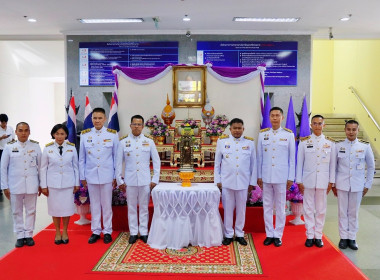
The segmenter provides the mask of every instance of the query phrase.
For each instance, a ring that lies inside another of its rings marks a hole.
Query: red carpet
[[[24,247],[12,251],[0,259],[0,279],[30,279],[34,280],[53,279],[91,279],[95,280],[106,279],[167,279],[171,280],[178,279],[194,280],[205,279],[205,275],[184,274],[178,275],[169,274],[129,273],[107,273],[91,271],[111,245],[104,244],[101,240],[90,246],[87,241],[91,233],[89,225],[81,226],[70,224],[69,231],[70,244],[57,246],[53,243],[54,237],[54,231],[51,226],[42,231],[35,236],[36,245],[32,247]],[[250,276],[229,275],[207,276],[207,279],[225,279],[229,278],[244,279],[262,278],[269,279],[344,279],[367,279],[364,274],[343,255],[328,239],[324,237],[325,247],[321,249],[316,247],[308,248],[304,247],[305,231],[303,226],[295,226],[286,224],[282,247],[276,248],[272,245],[266,248],[262,243],[265,237],[265,233],[252,233],[253,238],[263,270],[264,275]],[[119,232],[113,232],[113,238],[117,237]],[[72,221],[79,218],[75,216]]]

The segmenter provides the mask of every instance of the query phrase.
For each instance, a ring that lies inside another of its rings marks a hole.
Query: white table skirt
[[[180,183],[161,183],[152,190],[152,195],[154,207],[154,212],[148,239],[148,243],[152,248],[161,249],[169,248],[172,249],[180,249],[189,245],[209,247],[221,245],[223,237],[223,226],[219,211],[220,193],[219,189],[212,183],[200,183],[194,184],[190,187],[182,187]]]

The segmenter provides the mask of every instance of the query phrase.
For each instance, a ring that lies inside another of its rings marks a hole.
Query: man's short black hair
[[[359,123],[355,120],[348,120],[345,124],[345,129],[347,126],[347,124],[356,124],[359,128]]]
[[[30,127],[28,123],[24,122],[19,122],[16,126],[16,131],[19,125],[27,125],[30,130]]]
[[[0,122],[8,122],[8,116],[5,114],[0,114]]]
[[[244,123],[242,119],[238,118],[234,118],[230,121],[229,125],[230,123],[230,127],[231,126],[235,123],[244,125]]]
[[[272,107],[270,110],[271,113],[272,111],[276,110],[280,111],[283,116],[283,110],[279,107]]]
[[[104,113],[102,114],[106,115],[105,110],[103,108],[99,107],[95,108],[94,108],[92,112],[93,113],[97,112],[100,113]]]
[[[143,124],[144,124],[144,118],[140,115],[135,115],[131,117],[131,124],[133,121],[133,119],[141,119]]]
[[[63,129],[64,130],[66,134],[66,138],[65,139],[69,138],[68,137],[69,132],[67,126],[63,124],[56,124],[52,129],[50,135],[51,133],[52,139],[55,139],[54,135],[59,129]]]
[[[321,115],[317,114],[315,115],[310,119],[313,120],[315,118],[322,118],[323,121],[324,119],[325,118]]]

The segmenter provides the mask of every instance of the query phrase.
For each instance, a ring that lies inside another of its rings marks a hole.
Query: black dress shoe
[[[60,239],[58,240],[54,240],[54,243],[57,245],[59,245],[63,243],[64,242]]]
[[[62,244],[66,244],[65,245],[69,243],[69,239],[64,239],[66,240],[62,240]]]
[[[100,239],[100,235],[94,234],[92,234],[88,241],[89,244],[93,244],[94,243],[99,239]]]
[[[248,243],[247,242],[244,238],[245,237],[237,237],[236,236],[235,241],[237,241],[240,245],[247,246]]]
[[[312,239],[306,239],[305,246],[308,247],[312,247],[314,242],[314,240]]]
[[[28,246],[34,246],[35,244],[35,243],[32,237],[27,237],[29,238],[25,238],[25,244]]]
[[[315,243],[316,247],[321,248],[325,245],[324,244],[322,240],[323,239],[315,239]]]
[[[133,244],[137,241],[138,237],[138,235],[131,235],[129,238],[129,244]]]
[[[355,240],[352,240],[348,239],[348,247],[353,250],[358,250],[358,246]]]
[[[233,241],[233,238],[229,238],[225,237],[222,242],[222,244],[228,246],[226,245],[230,245]]]
[[[348,246],[348,239],[340,239],[339,244],[339,248],[342,249],[346,249]]]
[[[107,244],[111,242],[112,242],[112,236],[109,234],[104,234],[104,239],[103,240],[105,244]]]
[[[264,241],[264,245],[267,246],[271,245],[274,241],[274,238],[270,237],[266,237],[266,239]]]
[[[274,238],[274,246],[278,247],[282,246],[282,242],[280,238]]]
[[[148,237],[148,235],[143,235],[139,237],[141,238],[140,239],[145,243],[147,243]]]
[[[15,242],[15,247],[18,248],[20,248],[24,246],[24,238],[20,238],[22,239],[17,239],[16,244]]]

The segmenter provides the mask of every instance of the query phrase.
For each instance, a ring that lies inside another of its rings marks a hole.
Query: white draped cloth
[[[152,195],[154,206],[154,212],[148,239],[148,243],[152,248],[159,249],[181,249],[189,245],[205,247],[220,246],[223,238],[223,229],[222,222],[219,211],[220,195],[219,189],[212,183],[200,183],[194,184],[190,187],[182,187],[180,183],[161,183],[153,189]]]

